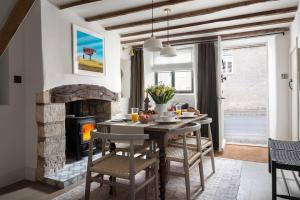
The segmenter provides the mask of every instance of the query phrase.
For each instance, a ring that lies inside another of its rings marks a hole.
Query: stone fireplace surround
[[[112,115],[116,114],[120,112],[119,106],[117,102],[118,98],[118,94],[113,92],[102,86],[79,84],[77,85],[67,85],[61,86],[45,91],[41,92],[36,95],[36,118],[38,129],[37,160],[36,179],[44,182],[44,178],[61,169],[65,166],[66,160],[65,151],[66,145],[65,132],[66,104],[73,101],[84,100],[91,100],[94,102],[99,99],[101,103],[96,105],[94,111],[97,119],[111,119]]]

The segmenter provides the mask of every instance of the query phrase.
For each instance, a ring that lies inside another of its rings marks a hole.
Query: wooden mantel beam
[[[264,2],[268,2],[271,0],[248,0],[246,1],[245,1],[229,4],[224,5],[215,7],[197,10],[171,15],[169,16],[169,20],[176,20],[185,18],[192,17],[209,14],[217,12],[235,8],[251,5]],[[126,28],[150,24],[152,23],[152,19],[145,19],[147,20],[142,20],[128,23],[110,26],[105,27],[106,30],[113,30]],[[158,17],[153,19],[153,23],[157,23],[167,21],[167,16],[162,16],[164,17]]]
[[[147,4],[140,6],[116,11],[98,15],[89,17],[86,17],[85,20],[89,22],[94,21],[100,20],[117,17],[125,15],[143,11],[148,10],[152,8],[152,4]],[[186,2],[189,1],[193,1],[191,0],[169,0],[165,1],[159,2],[153,4],[153,8],[157,8],[170,5],[174,5],[180,3]]]
[[[216,19],[205,21],[197,22],[186,24],[178,25],[174,26],[170,26],[169,28],[166,27],[154,29],[153,32],[156,32],[167,31],[167,29],[172,30],[178,29],[185,28],[202,25],[219,22],[223,22],[237,20],[252,18],[267,16],[273,16],[281,14],[292,13],[297,11],[297,7],[288,7],[290,8],[286,8],[273,10],[259,12],[248,14],[241,15],[230,17]],[[146,34],[150,33],[153,31],[150,29],[148,30],[146,30],[135,32],[123,34],[121,34],[121,37],[128,37]]]
[[[101,1],[103,0],[79,0],[77,1],[65,4],[59,6],[59,9],[65,9],[77,6],[85,5],[86,4],[96,2]]]
[[[0,31],[0,56],[1,56],[7,47],[9,43],[12,38],[25,17],[32,6],[34,2],[34,0],[18,0],[8,17],[4,25]]]
[[[250,28],[262,26],[271,25],[277,24],[288,23],[292,22],[294,20],[293,16],[292,18],[287,18],[272,20],[264,21],[260,22],[256,22],[252,23],[235,25],[222,27],[215,28],[202,30],[193,31],[176,33],[172,34],[169,35],[170,39],[172,37],[178,37],[190,35],[194,35],[210,33],[214,33],[224,31],[240,29],[245,28]],[[144,41],[148,39],[149,38],[140,38],[138,39],[131,40],[127,40],[120,42],[123,44],[134,43]],[[162,35],[160,36],[156,36],[156,38],[163,39],[169,37],[166,35]]]

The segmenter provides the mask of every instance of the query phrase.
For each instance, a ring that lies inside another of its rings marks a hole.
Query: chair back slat
[[[149,135],[147,134],[125,134],[109,133],[105,133],[94,131],[92,131],[91,134],[93,139],[98,139],[115,140],[133,141],[140,140],[145,140],[149,139]]]
[[[201,124],[200,123],[192,122],[194,123],[190,123],[185,126],[181,128],[176,129],[173,133],[178,134],[190,134],[188,133],[199,131],[201,127]]]

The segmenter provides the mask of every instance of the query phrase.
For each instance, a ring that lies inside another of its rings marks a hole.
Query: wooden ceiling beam
[[[254,37],[263,36],[281,33],[284,33],[290,30],[289,29],[288,27],[282,27],[280,28],[264,29],[256,31],[239,32],[235,33],[227,34],[220,35],[223,41],[224,40],[228,40],[245,38]],[[204,37],[188,38],[184,39],[174,40],[169,41],[170,45],[174,45],[193,44],[203,42],[213,41],[217,41],[218,37],[219,36],[207,36],[209,37]],[[140,48],[143,46],[141,45],[134,45],[133,48]],[[163,42],[163,44],[166,44],[166,42]]]
[[[203,15],[209,14],[217,12],[235,8],[251,5],[264,2],[268,2],[271,0],[246,0],[248,1],[239,2],[215,7],[197,10],[171,15],[169,16],[169,20],[174,20]],[[128,23],[110,26],[105,27],[106,30],[113,30],[126,28],[150,24],[152,23],[152,19],[145,19],[147,20],[142,20]],[[167,16],[161,16],[163,17],[158,17],[153,19],[153,23],[157,23],[167,21]]]
[[[103,0],[79,0],[77,1],[65,4],[59,6],[59,9],[65,9],[77,6],[85,5],[86,4],[96,2],[101,1]]]
[[[169,27],[169,30],[173,30],[178,29],[185,28],[202,25],[219,22],[223,22],[237,20],[252,18],[267,16],[271,16],[283,14],[296,12],[297,11],[297,7],[290,7],[288,8],[287,8],[272,10],[254,13],[241,15],[230,17],[223,18],[210,20],[206,21],[192,23],[179,25]],[[122,34],[121,35],[122,38],[127,37],[141,35],[145,34],[152,33],[152,31],[150,28],[149,30],[147,30],[135,32],[130,33]],[[158,28],[153,30],[155,32],[167,31],[167,27],[162,27],[164,28]]]
[[[86,17],[85,20],[89,22],[94,21],[117,17],[125,15],[143,11],[152,9],[152,4],[147,4],[140,6],[116,11],[98,15],[89,17]],[[193,0],[166,0],[168,1],[158,2],[153,4],[153,8],[157,8],[170,5],[173,5],[185,2],[191,1]]]
[[[272,25],[284,23],[289,23],[293,21],[294,20],[293,16],[292,18],[287,18],[272,20],[264,21],[260,22],[256,22],[252,23],[235,25],[223,27],[208,29],[193,31],[176,33],[172,34],[169,35],[170,38],[174,37],[178,37],[190,35],[196,35],[200,34],[213,33],[223,31],[233,30],[238,29],[247,28],[251,28],[261,26]],[[133,43],[138,42],[144,41],[148,39],[148,37],[146,38],[142,38],[131,40],[127,40],[120,42],[123,44]],[[163,39],[168,37],[168,35],[163,35],[159,36],[156,36],[156,38]]]
[[[18,0],[8,17],[4,25],[0,31],[0,57],[6,49],[10,41],[14,35],[21,24],[23,20],[32,6],[34,2],[34,0]]]

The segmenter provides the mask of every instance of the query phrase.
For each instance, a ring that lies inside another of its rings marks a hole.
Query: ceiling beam
[[[223,41],[224,40],[228,40],[245,38],[263,36],[275,34],[282,33],[289,31],[289,28],[287,27],[282,27],[280,28],[265,29],[256,31],[239,32],[230,34],[226,34],[220,35]],[[193,44],[202,42],[211,41],[217,41],[218,37],[216,36],[210,36],[206,37],[202,37],[190,38],[185,39],[173,40],[169,41],[171,45],[172,45]],[[133,48],[140,48],[143,46],[141,45],[134,45]],[[166,44],[166,42],[163,42],[163,44]]]
[[[197,10],[171,15],[169,16],[169,20],[174,20],[203,15],[209,14],[217,12],[235,8],[246,6],[259,3],[271,1],[269,0],[249,0],[247,1],[239,2],[215,7]],[[152,23],[152,19],[145,19],[147,20],[142,20],[128,23],[110,26],[105,27],[106,30],[113,30],[126,28],[150,24]],[[157,23],[167,21],[168,17],[166,16],[161,16],[163,17],[158,17],[153,19],[153,23]]]
[[[86,4],[96,2],[101,1],[103,0],[79,0],[77,1],[65,4],[59,6],[59,9],[65,9],[77,6],[85,5]]]
[[[260,22],[256,22],[252,23],[235,25],[223,27],[214,28],[210,29],[199,30],[195,31],[183,32],[171,34],[170,33],[169,37],[178,37],[192,35],[204,34],[209,33],[213,33],[223,31],[233,30],[245,28],[250,28],[262,26],[279,24],[284,23],[289,23],[293,21],[294,19],[292,16],[291,18],[287,18],[272,20],[264,21]],[[148,39],[148,37],[146,38],[142,38],[130,40],[126,40],[121,42],[123,44],[133,43],[138,42],[144,41]],[[168,37],[168,35],[163,35],[159,36],[156,36],[156,38],[163,39]]]
[[[0,31],[0,57],[6,49],[10,41],[16,32],[18,28],[21,24],[23,20],[32,6],[34,2],[34,0],[18,0],[8,17],[4,25]]]
[[[89,22],[94,21],[100,20],[117,17],[125,15],[143,11],[152,9],[152,4],[148,4],[140,6],[116,11],[98,15],[89,17],[86,17],[85,20]],[[168,1],[158,2],[153,4],[153,8],[157,8],[170,5],[174,5],[180,3],[186,2],[189,1],[193,1],[191,0],[166,0]]]
[[[230,17],[223,18],[210,20],[206,21],[192,23],[179,25],[174,26],[170,26],[169,28],[166,27],[154,29],[153,32],[156,32],[167,31],[167,29],[172,30],[178,29],[185,28],[202,25],[218,22],[222,22],[229,21],[244,19],[259,17],[266,16],[270,16],[277,15],[281,14],[292,13],[297,11],[297,7],[291,7],[287,8],[272,10],[254,13],[241,15]],[[152,33],[152,30],[150,29],[148,30],[147,30],[135,32],[123,34],[119,35],[122,37],[127,37],[141,35],[145,34]]]

